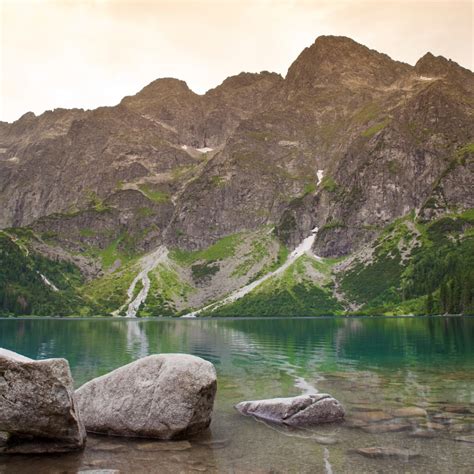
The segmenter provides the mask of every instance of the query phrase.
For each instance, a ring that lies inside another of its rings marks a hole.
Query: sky
[[[243,71],[256,72],[267,70],[285,74],[296,57],[320,35],[344,35],[401,61],[413,64],[428,51],[452,59],[467,68],[473,70],[474,21],[472,0],[359,0],[62,0],[0,0],[0,120],[12,122],[30,110],[37,114],[59,107],[88,109],[104,105],[116,105],[125,95],[133,95],[150,82],[160,77],[173,77],[185,80],[190,88],[200,94],[218,85],[227,77]]]

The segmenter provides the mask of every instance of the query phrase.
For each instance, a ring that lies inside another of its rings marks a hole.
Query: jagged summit
[[[406,64],[392,60],[389,56],[368,48],[347,37],[331,36],[319,36],[312,45],[304,50],[290,67],[286,79],[290,84],[302,87],[312,87],[324,85],[345,84],[354,86],[363,85],[373,86],[390,84],[409,72],[411,67]]]
[[[430,51],[418,60],[415,66],[416,72],[421,75],[437,77],[444,77],[449,75],[453,78],[456,77],[461,80],[474,81],[474,73],[468,69],[464,68],[454,61],[446,58],[440,55],[435,57]]]

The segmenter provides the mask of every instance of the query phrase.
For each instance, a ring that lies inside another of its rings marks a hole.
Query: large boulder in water
[[[279,398],[251,401],[245,401],[238,404],[234,407],[242,414],[265,420],[270,422],[292,426],[305,426],[339,421],[343,419],[345,414],[343,406],[335,399],[327,394],[308,394],[286,398]]]
[[[86,433],[75,409],[73,380],[71,376],[68,361],[61,359],[33,360],[5,349],[0,349],[0,453],[21,453],[64,452],[84,448]]]
[[[210,423],[217,384],[215,368],[212,364],[198,357],[184,354],[164,354],[145,357],[86,383],[76,391],[76,400],[87,431],[98,433],[122,436],[167,439],[184,438],[206,429]]]

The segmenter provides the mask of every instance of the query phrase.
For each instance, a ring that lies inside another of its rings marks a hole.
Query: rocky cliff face
[[[474,74],[446,58],[426,54],[414,67],[395,61],[346,37],[320,37],[292,63],[285,78],[265,71],[259,74],[243,73],[225,80],[221,85],[200,96],[191,91],[183,81],[159,78],[115,107],[103,107],[92,111],[55,109],[37,117],[30,112],[12,124],[0,124],[0,228],[28,226],[51,243],[72,252],[96,252],[115,246],[131,254],[141,254],[162,245],[187,250],[205,249],[227,235],[274,227],[274,234],[291,250],[315,227],[319,228],[313,251],[322,256],[345,256],[375,238],[388,223],[411,212],[428,221],[449,212],[461,212],[473,206]]]

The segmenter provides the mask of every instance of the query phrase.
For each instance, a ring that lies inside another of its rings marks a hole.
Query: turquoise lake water
[[[84,452],[57,456],[9,456],[0,458],[0,472],[75,472],[99,469],[115,469],[121,472],[240,472],[306,472],[310,473],[367,472],[473,472],[474,462],[474,318],[361,318],[149,320],[102,319],[0,319],[0,346],[36,359],[62,357],[68,359],[77,386],[97,376],[151,353],[182,352],[197,355],[215,364],[218,375],[218,391],[211,430],[192,440],[190,446],[177,445],[158,450],[140,447],[140,441],[92,436]],[[243,400],[297,395],[315,390],[330,393],[345,406],[347,414],[345,423],[301,430],[289,430],[265,424],[238,414],[232,406]],[[371,459],[357,454],[354,449],[379,446],[409,450],[419,455],[412,460],[401,456]],[[400,408],[421,408],[415,416],[400,416]]]

